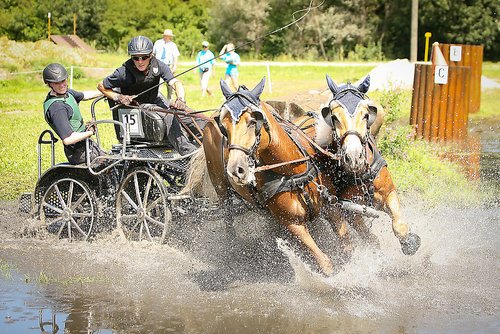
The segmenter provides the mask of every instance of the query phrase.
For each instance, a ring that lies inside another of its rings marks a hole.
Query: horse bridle
[[[348,83],[348,87],[340,91],[334,95],[328,104],[328,118],[325,118],[325,122],[332,127],[336,142],[341,146],[345,140],[348,135],[354,135],[358,137],[363,145],[367,143],[369,131],[366,132],[365,136],[362,136],[358,131],[354,130],[350,130],[346,131],[340,138],[335,130],[331,114],[330,106],[333,101],[339,101],[343,97],[349,93],[353,94],[363,100],[367,99],[368,97],[367,95],[352,87]],[[369,129],[369,126],[366,127],[368,131]],[[345,107],[345,105],[341,103],[341,105]]]
[[[224,102],[223,106],[227,104],[232,100],[239,97],[250,103],[250,106],[244,106],[245,108],[237,115],[230,113],[231,116],[234,121],[238,122],[242,114],[250,108],[253,116],[256,122],[255,129],[255,136],[256,138],[254,144],[250,148],[246,148],[240,145],[232,144],[228,146],[228,150],[239,150],[241,151],[250,158],[251,157],[255,160],[254,156],[258,146],[259,146],[261,137],[261,130],[263,126],[269,133],[269,126],[268,121],[263,111],[262,111],[257,103],[258,100],[253,100],[246,94],[238,91],[234,93]],[[222,119],[219,118],[217,122],[218,127],[222,134],[226,139],[228,138],[227,131],[222,123]]]
[[[332,127],[333,131],[332,135],[340,154],[344,159],[345,155],[343,151],[342,146],[347,136],[352,135],[358,137],[363,147],[363,153],[366,159],[367,155],[366,148],[366,144],[368,140],[369,132],[369,126],[367,123],[367,130],[365,135],[363,137],[357,130],[349,130],[340,136],[338,135],[334,124],[333,123],[330,106],[333,101],[338,101],[343,107],[347,109],[347,107],[339,101],[343,97],[349,93],[353,94],[363,100],[367,100],[368,96],[348,84],[346,88],[343,89],[334,95],[328,104],[327,108],[328,113],[326,118],[323,112],[323,115],[327,124]]]

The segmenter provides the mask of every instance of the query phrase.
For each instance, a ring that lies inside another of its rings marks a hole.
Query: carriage
[[[21,212],[29,213],[41,220],[49,232],[70,240],[87,240],[94,237],[97,232],[117,228],[120,234],[131,240],[146,240],[163,243],[171,231],[174,221],[179,221],[178,216],[186,214],[188,206],[204,200],[178,194],[185,181],[186,168],[192,153],[182,156],[171,147],[165,134],[165,125],[162,119],[162,113],[155,111],[158,107],[151,105],[143,105],[136,107],[120,106],[112,109],[113,120],[95,120],[97,102],[106,99],[102,97],[93,101],[91,109],[93,124],[111,123],[114,127],[116,137],[119,143],[113,145],[109,153],[91,160],[89,155],[90,145],[87,139],[87,160],[85,164],[73,165],[66,163],[55,164],[54,149],[57,140],[51,130],[46,130],[41,133],[38,140],[38,181],[33,192],[22,194],[19,208]],[[42,173],[42,147],[50,144],[51,154],[51,167]],[[97,145],[101,144],[98,130],[96,130]],[[204,210],[198,210],[197,214],[202,214]],[[190,135],[197,136],[190,130]]]

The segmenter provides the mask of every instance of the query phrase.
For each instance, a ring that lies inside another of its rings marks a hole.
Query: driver
[[[50,90],[43,104],[45,120],[61,139],[64,145],[64,152],[70,164],[78,164],[85,163],[86,159],[85,151],[86,151],[85,139],[90,138],[94,133],[94,128],[85,126],[79,107],[80,101],[92,99],[102,95],[98,91],[87,91],[79,92],[68,88],[67,80],[68,74],[66,69],[60,64],[53,63],[46,66],[43,72],[43,77],[44,83],[48,85]],[[89,140],[91,161],[97,157],[105,154],[94,141]]]
[[[97,88],[106,96],[110,99],[120,104],[129,105],[133,103],[144,103],[155,104],[163,108],[169,108],[167,100],[159,93],[159,86],[160,78],[175,90],[177,98],[172,106],[177,109],[182,110],[186,109],[185,100],[185,95],[182,83],[174,77],[169,67],[152,56],[153,48],[153,44],[151,40],[144,36],[138,36],[131,39],[128,45],[128,53],[131,57],[120,67],[98,84]],[[188,138],[187,134],[181,125],[177,117],[168,112],[163,119],[167,128],[166,133],[168,139],[173,146],[181,155],[185,155],[193,151],[197,148]],[[149,89],[150,90],[136,97],[133,96],[139,94]]]

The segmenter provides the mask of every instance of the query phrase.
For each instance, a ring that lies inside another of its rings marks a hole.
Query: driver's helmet
[[[148,38],[144,36],[137,36],[133,38],[132,38],[128,44],[128,54],[132,56],[135,55],[147,55],[152,53],[153,51],[153,45],[152,41]]]
[[[45,85],[49,82],[61,82],[68,78],[68,74],[66,69],[61,64],[55,63],[51,63],[44,68],[43,73],[43,78]]]

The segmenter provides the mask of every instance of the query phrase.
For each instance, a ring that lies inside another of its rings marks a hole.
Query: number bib
[[[137,109],[119,109],[118,112],[119,117],[119,121],[123,124],[125,128],[129,125],[130,137],[144,137],[144,133],[142,123],[141,115],[141,111]],[[122,128],[120,131],[122,138],[124,134]]]

